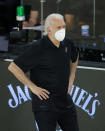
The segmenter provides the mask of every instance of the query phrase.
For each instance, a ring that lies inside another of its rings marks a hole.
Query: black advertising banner
[[[76,78],[70,94],[72,97],[74,103],[75,103],[78,115],[78,119],[80,131],[105,131],[105,71],[104,69],[86,68],[82,67],[78,67],[76,74]],[[35,123],[34,118],[31,107],[31,98],[30,93],[28,88],[22,84],[9,72],[7,68],[8,68],[9,62],[6,62],[0,61],[0,124],[0,130],[7,131],[38,131],[38,127],[36,121]],[[61,131],[61,130],[57,125],[57,131]]]
[[[20,83],[7,69],[9,64],[8,62],[4,62],[0,61],[0,104],[1,102],[0,109],[0,130],[7,131],[30,131],[28,130],[34,131],[35,129],[34,118],[31,109],[31,102],[28,88]]]
[[[79,69],[79,66],[76,75],[76,77],[74,85],[77,85],[73,87],[71,94],[72,94],[72,98],[77,108],[78,112],[78,118],[80,129],[80,131],[104,131],[105,129],[105,94],[105,69],[100,69],[80,67]]]

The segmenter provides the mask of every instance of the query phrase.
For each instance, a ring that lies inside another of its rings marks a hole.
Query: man
[[[58,122],[63,131],[79,131],[78,127],[76,110],[71,97],[69,94],[72,88],[73,80],[74,82],[75,73],[78,61],[78,51],[77,49],[73,47],[73,44],[71,40],[67,38],[65,38],[65,31],[66,25],[64,21],[63,16],[59,14],[51,14],[46,18],[45,25],[45,32],[46,36],[34,43],[33,43],[32,47],[22,55],[16,59],[10,64],[8,68],[17,78],[19,80],[25,85],[27,85],[30,89],[32,93],[32,109],[34,113],[35,118],[38,124],[39,130],[40,131],[55,131],[56,129],[56,123]],[[28,71],[30,71],[30,79],[24,74]]]

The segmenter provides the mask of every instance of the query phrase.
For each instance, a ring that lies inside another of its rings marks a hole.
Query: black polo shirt
[[[70,69],[70,61],[75,62],[77,58],[78,52],[76,48],[74,48],[73,43],[70,39],[66,38],[61,42],[59,47],[57,47],[52,43],[48,37],[49,36],[44,36],[44,37],[36,42],[33,43],[31,47],[20,56],[13,61],[17,64],[15,65],[19,66],[25,73],[29,71],[30,71],[30,79],[39,87],[45,88],[46,89],[50,92],[50,96],[57,105],[64,106],[66,102],[67,93],[69,81]],[[41,105],[46,105],[46,102],[50,100],[40,100],[37,96],[32,93],[32,109],[34,110],[39,109]]]

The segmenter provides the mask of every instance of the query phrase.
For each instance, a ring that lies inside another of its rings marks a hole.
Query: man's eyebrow
[[[59,28],[62,26],[59,26],[61,25],[57,26]]]
[[[66,27],[66,25],[58,25],[57,28],[64,27]]]

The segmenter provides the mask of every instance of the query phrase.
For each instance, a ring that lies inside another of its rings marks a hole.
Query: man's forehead
[[[51,19],[51,24],[55,25],[59,24],[57,25],[61,24],[65,24],[64,20],[63,19],[55,18],[55,17]]]

